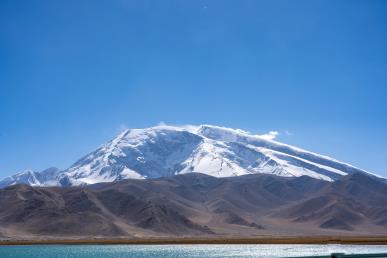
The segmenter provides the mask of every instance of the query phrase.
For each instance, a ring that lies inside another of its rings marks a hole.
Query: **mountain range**
[[[317,236],[328,235],[385,236],[387,231],[387,184],[378,178],[361,172],[356,172],[333,181],[320,180],[307,176],[287,177],[264,174],[254,174],[220,178],[198,173],[191,173],[154,179],[128,179],[117,182],[68,187],[37,187],[21,184],[0,189],[0,229],[0,239],[42,239],[147,238],[176,236],[185,237],[216,238],[278,236]]]
[[[327,181],[334,181],[344,176],[359,172],[363,173],[367,172],[343,162],[321,155],[275,141],[241,130],[209,125],[193,126],[173,126],[161,125],[143,129],[129,129],[121,133],[115,138],[77,161],[71,166],[64,170],[50,168],[40,172],[27,170],[6,178],[0,181],[0,188],[21,183],[28,184],[32,186],[74,186],[108,182],[116,182],[125,179],[152,179],[196,172],[202,173],[215,177],[228,177],[255,174],[267,174],[288,177],[297,177],[306,176]]]
[[[91,238],[147,238],[177,236],[202,237],[240,237],[318,235],[387,235],[387,185],[386,180],[343,162],[240,130],[208,125],[178,127],[162,125],[150,128],[126,130],[112,140],[80,159],[67,169],[61,170],[53,167],[40,172],[28,170],[6,178],[0,182],[0,239],[47,239],[64,238],[68,239]]]

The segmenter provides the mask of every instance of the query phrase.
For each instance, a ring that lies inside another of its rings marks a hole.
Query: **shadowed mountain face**
[[[380,179],[360,173],[356,173],[329,184],[315,196],[278,212],[279,216],[291,219],[296,222],[310,222],[322,228],[341,229],[350,231],[355,230],[360,225],[365,225],[370,224],[370,227],[377,226],[387,226],[387,184]]]
[[[217,178],[202,174],[192,173],[184,175],[157,179],[139,180],[131,179],[113,183],[96,184],[85,187],[33,187],[26,185],[16,185],[0,190],[0,236],[14,238],[27,238],[37,236],[45,238],[62,237],[70,238],[91,237],[130,237],[191,236],[211,237],[216,236],[244,236],[318,234],[384,234],[387,230],[387,184],[374,177],[356,173],[342,178],[334,182],[328,182],[311,178],[306,176],[290,178],[263,174],[224,178]]]

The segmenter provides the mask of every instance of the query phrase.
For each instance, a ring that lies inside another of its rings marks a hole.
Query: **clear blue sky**
[[[272,130],[280,132],[277,140],[330,156],[387,177],[387,1],[367,0],[275,1],[241,0],[149,1],[145,0],[129,1],[58,1],[46,0],[33,1],[1,0],[0,8],[0,177],[28,168],[39,170],[52,166],[64,169],[82,156],[113,137],[124,127],[147,127],[163,122],[173,124],[200,124],[205,123],[245,129],[255,133],[265,133]]]

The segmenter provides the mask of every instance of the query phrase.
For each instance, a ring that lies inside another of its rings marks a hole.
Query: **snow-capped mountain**
[[[297,177],[305,175],[315,178],[330,181],[336,180],[342,176],[355,172],[366,172],[348,164],[320,155],[258,136],[242,130],[207,125],[178,127],[164,125],[143,129],[128,129],[106,144],[79,160],[69,168],[51,177],[46,181],[39,178],[31,171],[23,176],[19,174],[11,177],[14,181],[7,179],[1,181],[0,185],[5,185],[9,182],[13,183],[22,177],[18,182],[40,185],[59,185],[63,186],[89,184],[104,182],[112,182],[130,178],[142,179],[164,177],[193,172],[198,172],[217,177],[239,176],[247,174],[264,173],[290,177]],[[28,180],[23,178],[28,176]]]
[[[22,184],[28,184],[32,186],[51,186],[58,185],[58,177],[60,173],[60,169],[53,167],[47,169],[40,172],[36,171],[28,170],[23,171],[11,176],[7,177],[0,181],[0,188],[1,188],[12,185],[24,183]]]

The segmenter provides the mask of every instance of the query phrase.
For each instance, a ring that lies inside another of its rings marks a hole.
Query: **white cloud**
[[[173,126],[183,128],[193,133],[195,133],[198,131],[199,127],[198,125],[186,124],[168,124],[163,121],[161,121],[156,125],[159,126]],[[256,136],[260,137],[266,140],[274,140],[280,133],[277,131],[268,131],[270,132],[261,135],[256,133],[255,137]],[[236,132],[250,135],[255,135],[251,133],[251,132],[245,130],[237,129],[230,129],[235,131],[237,131]],[[125,124],[121,124],[119,127],[119,131],[121,132],[126,130],[130,128]],[[294,134],[289,132],[290,131],[285,131],[284,134],[288,136],[290,136]],[[221,127],[219,127],[225,129],[229,129],[231,128]]]
[[[274,140],[279,134],[279,132],[275,131],[271,131],[267,133],[262,135],[258,135],[258,136],[267,140]]]
[[[191,132],[195,132],[194,133],[198,130],[199,126],[195,125],[187,124],[183,125],[181,127]]]

